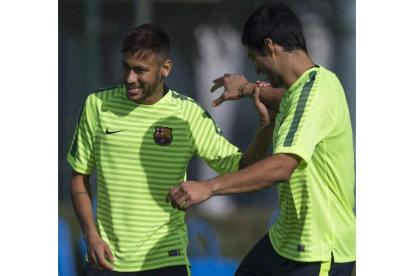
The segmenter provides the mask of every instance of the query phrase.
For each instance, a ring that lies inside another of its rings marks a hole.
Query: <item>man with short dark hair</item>
[[[170,190],[166,201],[183,210],[217,195],[244,193],[264,189],[277,184],[279,195],[280,216],[267,235],[257,243],[240,264],[235,275],[351,275],[355,261],[355,215],[353,211],[354,203],[354,170],[353,137],[348,107],[343,89],[336,75],[319,65],[315,65],[308,56],[301,23],[297,17],[286,5],[278,3],[267,3],[258,8],[247,20],[242,34],[242,43],[246,48],[248,55],[254,61],[257,74],[263,73],[270,82],[272,87],[284,86],[286,90],[279,105],[272,105],[272,100],[277,94],[271,88],[260,90],[260,100],[278,110],[274,125],[273,155],[237,172],[222,175],[203,182],[184,182]],[[225,90],[222,96],[215,100],[211,105],[218,106],[224,101],[238,99],[239,87],[244,88],[242,95],[250,96],[259,94],[254,84],[248,84],[242,75],[226,75],[214,81],[212,91],[224,85]]]
[[[151,24],[144,24],[132,30],[125,38],[122,49],[122,73],[124,84],[99,90],[88,96],[80,111],[76,129],[67,159],[73,169],[70,184],[73,207],[80,223],[87,246],[87,265],[82,275],[120,276],[130,272],[134,275],[159,276],[190,275],[187,247],[188,240],[183,212],[174,209],[165,202],[165,195],[170,188],[186,180],[186,169],[192,156],[200,157],[219,174],[238,170],[239,163],[248,165],[264,157],[272,135],[272,128],[268,127],[269,120],[257,95],[254,102],[263,123],[259,126],[255,141],[244,155],[234,146],[228,142],[207,111],[197,102],[190,98],[169,89],[163,82],[173,68],[169,55],[170,42],[167,33],[159,27]],[[96,166],[98,192],[96,224],[94,223],[89,176]]]

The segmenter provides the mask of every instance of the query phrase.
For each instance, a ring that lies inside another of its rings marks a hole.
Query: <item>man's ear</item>
[[[271,56],[273,58],[277,56],[282,54],[284,52],[282,47],[276,43],[273,42],[270,38],[266,38],[264,41],[264,45],[263,48],[266,54]]]
[[[274,47],[275,45],[271,39],[270,38],[266,38],[264,41],[263,49],[266,54],[271,56],[272,58],[276,54],[275,51]]]
[[[169,60],[167,60],[163,63],[161,67],[162,69],[162,73],[166,78],[170,72],[172,68],[172,61],[168,59]]]

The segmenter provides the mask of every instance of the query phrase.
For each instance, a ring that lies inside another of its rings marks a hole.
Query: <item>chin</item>
[[[136,102],[141,101],[143,97],[141,96],[143,95],[133,95],[127,94],[127,98],[132,101]]]

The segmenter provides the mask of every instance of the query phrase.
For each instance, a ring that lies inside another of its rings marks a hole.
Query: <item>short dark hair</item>
[[[263,53],[264,39],[269,38],[275,43],[279,45],[287,52],[291,52],[294,50],[303,50],[306,54],[307,50],[306,43],[302,28],[302,24],[299,19],[287,5],[280,3],[266,3],[257,9],[250,15],[245,24],[241,40],[243,45],[246,45],[253,49]]]
[[[168,34],[160,27],[156,25],[152,24],[143,24],[139,26],[132,29],[127,35],[124,40],[121,52],[124,54],[128,54],[133,55],[139,51],[141,51],[140,57],[147,58],[154,54],[158,56],[163,62],[169,58],[170,46],[170,40]]]

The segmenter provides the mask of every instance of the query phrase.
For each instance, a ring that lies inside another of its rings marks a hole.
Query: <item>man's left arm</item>
[[[167,203],[171,202],[172,207],[181,210],[186,210],[191,206],[205,201],[214,196],[231,194],[246,193],[265,189],[278,183],[287,181],[302,159],[294,154],[275,154],[248,167],[239,171],[222,175],[205,181],[199,182],[190,181],[184,182],[175,187],[171,188],[166,200]]]

